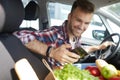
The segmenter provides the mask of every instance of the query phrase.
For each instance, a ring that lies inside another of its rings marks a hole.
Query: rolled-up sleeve
[[[36,37],[34,32],[33,31],[25,30],[20,30],[22,31],[17,31],[12,34],[14,35],[21,40],[22,43],[25,44],[35,39]]]

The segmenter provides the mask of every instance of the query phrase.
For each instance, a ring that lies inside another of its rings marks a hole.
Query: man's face
[[[87,13],[83,11],[78,8],[76,8],[73,12],[69,14],[68,19],[68,25],[67,23],[68,30],[68,34],[71,36],[80,37],[82,33],[86,30],[92,18],[93,14],[94,13]]]

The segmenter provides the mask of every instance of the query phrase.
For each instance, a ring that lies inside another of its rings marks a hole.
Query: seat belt
[[[11,74],[11,72],[14,67],[15,62],[14,61],[9,53],[5,47],[0,40],[0,57],[1,55],[0,62],[0,80],[13,80]]]

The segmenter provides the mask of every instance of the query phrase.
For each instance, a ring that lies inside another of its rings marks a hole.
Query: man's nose
[[[86,23],[82,22],[81,23],[79,26],[79,28],[84,29],[85,28],[85,24]]]

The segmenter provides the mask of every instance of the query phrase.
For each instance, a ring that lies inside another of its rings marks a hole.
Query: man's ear
[[[71,18],[71,13],[69,13],[68,16],[68,20],[72,19]]]

